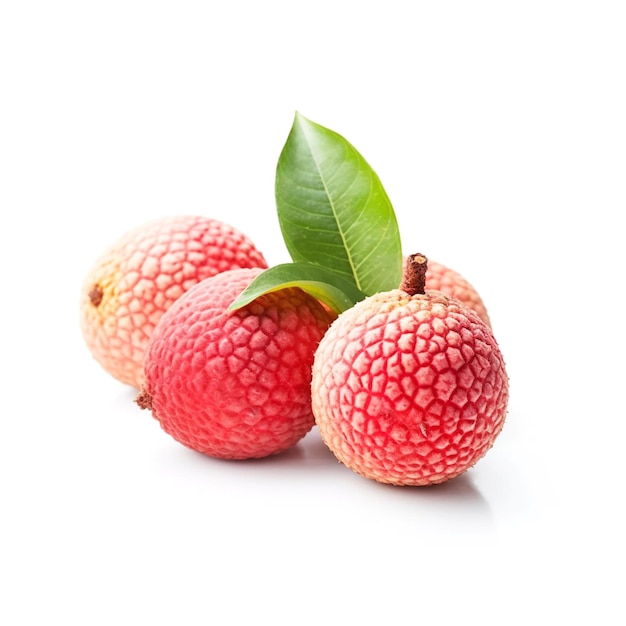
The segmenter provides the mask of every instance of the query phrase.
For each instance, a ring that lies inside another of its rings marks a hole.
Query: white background
[[[41,1],[7,0],[0,7],[0,231],[2,400],[0,446],[0,621],[4,624],[527,624],[624,624],[624,522],[625,360],[623,214],[626,198],[626,19],[621,2],[341,2]],[[421,251],[463,273],[483,295],[508,367],[512,390],[507,425],[493,449],[465,476],[433,489],[389,488],[359,477],[334,461],[314,430],[292,451],[262,462],[213,461],[181,447],[133,403],[135,392],[111,379],[88,355],[78,327],[78,289],[93,259],[124,231],[156,216],[196,212],[228,221],[251,236],[272,264],[288,260],[275,217],[274,170],[296,110],[349,139],[378,173],[397,211],[405,252]]]

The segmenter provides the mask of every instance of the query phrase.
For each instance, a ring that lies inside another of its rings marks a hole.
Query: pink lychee
[[[322,338],[315,355],[312,378],[312,406],[322,439],[341,463],[359,474],[376,481],[398,485],[430,485],[444,482],[465,472],[486,454],[503,428],[508,402],[508,380],[501,352],[490,328],[477,313],[457,300],[440,292],[425,291],[426,257],[414,254],[409,259],[401,288],[373,295],[340,314]]]
[[[156,219],[137,227],[126,233],[96,260],[83,282],[80,297],[80,325],[85,342],[92,355],[105,371],[123,383],[139,388],[142,383],[144,350],[155,325],[171,304],[192,286],[206,278],[229,269],[255,267],[267,268],[267,264],[262,254],[245,234],[226,223],[202,216],[184,215]]]
[[[430,260],[429,259],[426,277],[425,289],[429,291],[440,291],[460,301],[465,305],[474,310],[488,326],[492,325],[485,305],[482,298],[472,284],[462,275],[458,272],[440,263]]]

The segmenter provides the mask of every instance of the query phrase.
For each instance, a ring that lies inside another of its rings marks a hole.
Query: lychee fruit
[[[314,298],[299,288],[292,287],[264,294],[240,309],[229,311],[228,307],[262,270],[258,269],[238,269],[221,273],[197,284],[179,298],[160,319],[149,341],[145,358],[145,381],[136,401],[141,408],[149,409],[165,431],[181,444],[212,457],[227,459],[246,459],[266,457],[291,448],[315,426],[310,397],[311,371],[315,350],[324,333],[335,317]]]
[[[487,309],[481,297],[472,284],[463,276],[456,271],[440,263],[429,260],[426,275],[425,289],[432,291],[440,291],[460,301],[465,305],[474,310],[487,325],[491,327],[491,321],[488,314]]]
[[[142,381],[144,352],[149,338],[157,322],[170,305],[192,286],[204,279],[224,271],[236,268],[268,267],[263,255],[246,235],[229,224],[204,216],[184,215],[159,218],[139,226],[126,233],[98,258],[83,281],[80,296],[80,327],[86,344],[92,355],[105,371],[121,382],[139,389]]]
[[[487,453],[503,427],[507,410],[509,385],[502,354],[491,330],[475,312],[456,299],[439,292],[424,290],[427,258],[419,254],[408,257],[402,284],[399,289],[372,295],[340,314],[322,338],[315,355],[312,377],[312,406],[321,437],[340,462],[362,476],[384,483],[403,486],[425,486],[444,482],[465,472]]]

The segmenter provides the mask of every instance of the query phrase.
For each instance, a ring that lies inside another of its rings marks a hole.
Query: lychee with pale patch
[[[159,218],[136,227],[123,235],[98,257],[82,283],[80,297],[80,327],[86,344],[92,355],[105,371],[121,382],[139,389],[142,381],[144,351],[153,329],[165,311],[188,289],[202,280],[224,271],[236,268],[267,267],[265,258],[248,236],[227,223],[203,216],[184,215]]]
[[[154,330],[146,349],[144,385],[135,402],[142,408],[150,410],[165,432],[187,447],[215,458],[230,459],[260,458],[279,453],[293,446],[315,426],[311,403],[311,371],[315,351],[325,331],[336,316],[303,290],[293,287],[265,293],[240,309],[229,311],[229,306],[262,270],[258,269],[239,269],[225,272],[198,283],[178,299],[162,317]]]
[[[492,331],[477,313],[456,299],[437,291],[426,291],[427,258],[418,253],[407,258],[403,282],[399,289],[370,296],[339,315],[322,338],[315,355],[312,377],[312,406],[322,439],[341,463],[364,477],[383,483],[404,486],[422,486],[438,484],[463,474],[487,453],[503,428],[507,409],[509,389],[504,360]]]

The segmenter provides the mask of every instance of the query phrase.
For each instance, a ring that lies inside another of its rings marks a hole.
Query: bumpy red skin
[[[183,445],[213,457],[227,459],[261,458],[289,449],[308,433],[314,425],[310,395],[311,371],[315,348],[334,317],[316,300],[298,289],[292,288],[264,295],[238,311],[230,312],[226,309],[261,270],[231,270],[203,281],[184,294],[164,315],[154,331],[146,352],[144,392],[138,398],[139,406],[149,404],[153,414],[166,432]]]
[[[397,485],[426,486],[444,482],[463,473],[484,456],[503,427],[508,403],[508,379],[500,350],[491,331],[475,313],[458,301],[436,292],[411,296],[399,289],[367,298],[339,316],[326,333],[316,352],[312,380],[312,405],[322,438],[339,460],[354,471],[372,480]]]
[[[474,310],[489,327],[491,327],[491,322],[485,305],[482,299],[474,287],[460,274],[454,270],[440,263],[430,260],[429,259],[425,286],[426,290],[439,291],[459,300],[465,305]]]
[[[162,315],[178,297],[201,280],[230,269],[256,267],[267,268],[267,263],[262,254],[245,234],[226,223],[202,216],[184,215],[156,219],[135,228],[124,235],[98,258],[86,277],[81,289],[80,312],[81,331],[88,348],[98,363],[110,374],[123,383],[140,388],[142,380],[144,351],[151,333]]]

